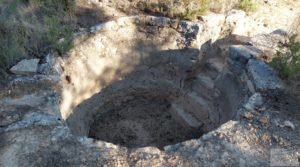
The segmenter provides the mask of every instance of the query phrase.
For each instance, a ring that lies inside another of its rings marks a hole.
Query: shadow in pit
[[[209,52],[217,42],[213,44],[209,40],[199,49],[188,48],[180,49],[169,44],[174,44],[174,35],[179,33],[172,29],[167,34],[160,28],[147,25],[133,27],[135,28],[123,37],[124,31],[119,29],[111,36],[106,31],[107,39],[112,41],[113,47],[108,44],[107,48],[112,55],[101,55],[105,53],[92,52],[99,55],[89,55],[94,58],[98,56],[101,58],[89,62],[88,58],[81,61],[75,60],[81,63],[79,72],[75,75],[69,74],[67,83],[69,91],[64,98],[70,98],[69,101],[80,101],[80,103],[71,103],[71,112],[66,114],[66,121],[72,132],[77,135],[88,136],[98,139],[130,147],[156,146],[161,148],[166,145],[177,143],[186,140],[194,138],[199,138],[203,132],[197,128],[185,127],[170,114],[172,103],[180,97],[185,97],[189,90],[185,89],[186,80],[192,80],[196,78],[197,72],[195,72],[203,67],[201,63],[212,55],[216,56],[220,51]],[[230,90],[223,93],[227,94],[231,89],[236,90],[235,85],[224,84],[223,88]],[[96,81],[93,88],[86,86],[89,80]],[[238,99],[237,103],[241,102],[238,94],[237,97],[227,97],[233,100]],[[229,82],[235,79],[229,78]],[[78,90],[76,85],[81,87]],[[114,37],[120,35],[118,39]],[[89,79],[84,77],[89,75]],[[234,108],[239,104],[234,104]]]
[[[171,103],[184,93],[182,87],[186,76],[190,74],[193,69],[193,65],[192,60],[197,59],[199,53],[198,49],[167,50],[161,51],[152,51],[157,48],[152,48],[147,58],[143,57],[133,71],[121,80],[110,83],[97,94],[86,100],[74,108],[72,114],[68,117],[66,121],[73,133],[79,135],[85,135],[97,139],[132,148],[150,146],[161,148],[166,145],[173,144],[186,140],[194,138],[198,138],[202,135],[202,131],[198,129],[189,128],[181,124],[175,119],[169,111],[171,107]],[[114,71],[118,76],[121,69],[108,69],[104,71]],[[105,85],[109,82],[101,81],[100,85]],[[145,44],[141,44],[145,47],[151,45]],[[141,48],[140,41],[138,47]]]

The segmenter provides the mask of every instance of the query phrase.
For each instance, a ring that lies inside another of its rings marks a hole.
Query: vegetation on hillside
[[[275,58],[274,57],[271,63],[271,64],[280,74],[283,78],[292,79],[298,77],[300,74],[300,42],[297,42],[296,39],[297,35],[293,35],[290,39],[290,42],[288,46],[289,51],[286,53],[278,51]]]
[[[179,18],[189,20],[193,20],[197,18],[197,16],[199,16],[205,14],[209,9],[209,0],[183,0],[179,1],[171,0],[163,0],[159,1],[149,0],[141,0],[137,2],[137,6],[139,9],[148,13],[156,14],[174,18]]]
[[[198,18],[196,17],[206,14],[209,10],[209,0],[183,0],[181,6],[175,6],[177,5],[172,6],[169,12],[169,15],[172,17],[176,17],[183,18],[189,20],[193,20]]]
[[[255,3],[251,0],[239,0],[239,4],[238,5],[239,9],[244,10],[246,12],[254,12],[257,8],[258,7],[256,3]]]
[[[5,70],[9,68],[17,61],[25,57],[41,57],[52,49],[57,51],[62,54],[63,53],[72,47],[72,41],[73,27],[68,23],[71,19],[74,12],[75,4],[75,0],[1,0],[0,3],[0,75],[5,74]]]
[[[220,13],[228,11],[233,8],[241,9],[247,12],[252,12],[256,10],[259,5],[252,0],[229,0],[225,2],[221,0],[179,0],[181,1],[175,0],[159,0],[161,1],[153,0],[131,0],[131,4],[136,4],[135,7],[136,8],[147,13],[160,15],[169,17],[174,18],[178,18],[188,20],[195,20],[198,16],[204,15],[210,11],[217,13]],[[118,6],[118,2],[116,2],[117,7]]]

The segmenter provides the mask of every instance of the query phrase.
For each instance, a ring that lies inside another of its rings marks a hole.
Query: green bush
[[[184,11],[180,17],[181,17],[188,20],[192,20],[197,19],[198,16],[205,15],[209,10],[209,0],[195,0],[197,1],[191,0],[186,0],[185,6],[186,10]],[[194,4],[194,7],[189,6],[192,4]]]
[[[73,31],[72,27],[66,26],[64,26],[60,23],[59,18],[55,17],[50,17],[46,18],[46,25],[48,26],[48,30],[46,34],[47,35],[47,39],[51,46],[53,50],[54,49],[60,54],[62,54],[66,52],[72,48],[73,46],[73,41],[72,34],[73,36]]]
[[[282,78],[292,79],[300,75],[300,43],[296,41],[296,39],[297,35],[293,35],[290,39],[290,42],[288,46],[289,50],[289,53],[277,52],[276,56],[271,62],[271,66],[277,70],[278,70]]]
[[[42,57],[52,49],[57,50],[61,55],[73,47],[72,36],[74,29],[72,24],[70,24],[70,20],[72,19],[75,7],[75,0],[1,0],[0,3],[0,74],[2,75],[6,73],[4,72],[21,59],[29,56]]]
[[[252,0],[239,0],[239,4],[238,7],[243,10],[247,12],[253,12],[258,9],[256,8],[258,7],[256,3],[255,5],[254,1],[253,3]]]

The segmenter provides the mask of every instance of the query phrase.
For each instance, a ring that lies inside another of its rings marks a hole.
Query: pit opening
[[[194,25],[189,28],[197,32],[186,32],[188,35],[168,27],[157,29],[158,33],[153,30],[156,26],[143,24],[144,28],[135,25],[119,27],[116,31],[107,30],[99,33],[79,45],[72,53],[64,63],[64,69],[63,78],[70,77],[70,80],[64,79],[62,96],[61,113],[67,124],[73,134],[92,138],[131,148],[153,146],[158,148],[192,139],[196,139],[219,126],[234,117],[237,109],[244,96],[243,88],[227,66],[227,60],[210,43],[208,48],[203,43],[199,46],[181,46],[182,40],[188,40],[188,45],[193,45],[199,43],[197,35],[200,28]]]
[[[173,82],[166,80],[161,80],[154,76],[150,76],[148,72],[142,72],[138,71],[131,74],[125,79],[115,82],[79,105],[74,109],[72,114],[68,117],[67,122],[73,134],[85,136],[98,140],[104,141],[130,148],[136,148],[149,146],[153,146],[161,149],[165,146],[174,144],[188,140],[200,138],[204,134],[214,129],[234,117],[234,112],[235,102],[240,99],[238,85],[232,76],[228,74],[215,78],[215,81],[208,79],[205,73],[201,74],[197,78],[185,82],[185,86],[179,87]]]

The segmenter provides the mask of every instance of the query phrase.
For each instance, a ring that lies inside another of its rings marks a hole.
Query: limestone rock
[[[249,25],[250,19],[247,17],[245,12],[241,10],[230,10],[226,18],[226,27],[227,25],[230,32],[231,30],[231,34],[242,35],[247,35],[247,34],[249,30]]]
[[[14,124],[9,125],[5,130],[6,131],[10,131],[25,128],[32,125],[46,125],[50,126],[51,125],[55,125],[60,124],[59,120],[61,119],[57,116],[54,116],[46,114],[34,113],[30,113],[26,115],[22,118],[24,119]]]
[[[244,107],[248,110],[251,111],[255,109],[257,107],[261,106],[263,104],[263,100],[261,95],[260,93],[256,93],[254,94],[250,97],[248,101],[245,105]]]
[[[250,59],[247,65],[247,71],[249,75],[252,80],[255,87],[257,91],[264,92],[268,92],[273,94],[274,95],[278,93],[283,90],[284,86],[282,80],[278,77],[273,69],[265,63],[261,61],[254,59]]]
[[[248,45],[234,45],[230,47],[229,48],[229,57],[234,60],[244,64],[246,64],[250,58],[255,57],[259,57],[264,54],[263,53],[262,51],[252,46]]]
[[[153,26],[169,26],[171,21],[169,18],[161,17],[156,17],[148,16],[149,24]]]
[[[274,55],[278,50],[282,51],[284,46],[288,43],[289,39],[286,32],[282,30],[277,30],[269,34],[259,34],[252,37],[250,43],[255,47],[261,50],[270,56]]]
[[[11,97],[11,95],[16,96],[22,96],[27,94],[36,92],[40,90],[52,88],[60,81],[60,76],[44,75],[36,75],[32,76],[18,76],[17,78],[13,78],[12,80],[8,82],[6,86],[2,87],[1,86],[0,98],[7,97]]]
[[[215,27],[222,25],[225,21],[225,16],[221,14],[209,13],[211,14],[209,14],[205,16],[201,16],[201,19],[205,22],[208,27],[213,27],[217,28]]]
[[[10,71],[14,73],[14,74],[27,75],[33,74],[37,72],[38,68],[39,59],[25,59],[21,61],[16,65],[11,68]]]
[[[226,22],[228,22],[232,23],[244,18],[245,16],[246,18],[246,13],[244,11],[240,10],[231,10],[231,12],[230,10],[226,19]]]
[[[211,43],[212,42],[216,41],[219,37],[221,32],[222,32],[222,26],[224,25],[225,21],[225,16],[221,14],[216,14],[212,13],[205,16],[201,16],[201,18],[205,24],[206,29],[204,30],[203,34],[205,41],[203,43],[207,41],[209,39],[211,39]]]
[[[258,49],[249,45],[233,45],[229,47],[228,52],[229,57],[228,62],[232,71],[237,74],[241,75],[245,69],[246,66],[245,66],[251,58],[255,57],[259,57],[259,55],[262,55],[262,52]]]
[[[54,54],[48,54],[45,58],[41,60],[41,63],[38,68],[38,73],[42,74],[51,75],[60,75],[60,74],[62,70],[61,66],[63,63],[63,62],[62,58],[57,56]]]
[[[284,126],[290,128],[294,130],[295,129],[295,125],[290,121],[286,120],[285,122],[284,120]]]

